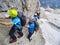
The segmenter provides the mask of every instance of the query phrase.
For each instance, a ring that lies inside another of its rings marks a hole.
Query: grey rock
[[[0,3],[0,11],[7,11],[8,10],[8,6],[4,3]]]

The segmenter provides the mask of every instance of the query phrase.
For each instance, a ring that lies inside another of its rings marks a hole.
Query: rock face
[[[59,39],[60,35],[59,37],[60,33],[60,17],[59,19],[60,15],[60,14],[51,12],[46,10],[43,8],[41,8],[41,18],[43,18],[38,21],[41,29],[42,31],[43,36],[45,40],[45,45],[60,45],[60,42],[59,44],[60,41],[60,37]],[[54,11],[54,10],[53,9],[53,11]]]
[[[55,28],[53,27],[54,25],[53,26],[49,24],[49,21],[45,19],[41,19],[40,21],[41,23],[40,24],[40,28],[41,26],[43,36],[45,40],[45,45],[60,45],[60,39],[59,36],[60,38],[59,34],[60,36],[60,31],[56,29],[56,26]]]
[[[5,11],[9,9],[10,7],[14,7],[18,8],[18,11],[20,11],[24,13],[26,15],[30,15],[28,16],[34,15],[34,14],[36,10],[39,10],[40,5],[39,0],[1,0],[0,5],[0,9],[1,7],[0,11]]]
[[[8,10],[10,7],[17,7],[18,8],[18,11],[20,11],[23,12],[25,15],[29,17],[33,15],[34,15],[35,11],[38,11],[40,7],[39,0],[1,0],[0,4],[1,3],[1,10],[0,11],[5,11]],[[9,35],[8,35],[8,32],[9,32],[11,26],[4,26],[4,25],[0,25],[0,45],[40,45],[41,44],[41,45],[44,45],[44,38],[42,37],[42,33],[40,33],[41,31],[39,31],[38,33],[36,33],[36,36],[34,35],[32,37],[33,39],[32,42],[29,42],[28,39],[26,37],[27,36],[27,32],[26,33],[27,29],[25,28],[23,29],[24,35],[21,39],[18,39],[18,41],[16,43],[13,43],[13,44],[9,44]],[[2,13],[0,13],[0,16],[2,18],[6,17],[6,16],[8,17],[7,15],[8,15],[7,12],[2,12]],[[3,22],[7,21],[7,22],[10,22],[9,19],[8,20],[3,20]],[[2,5],[4,5],[5,6],[5,8],[2,8],[3,6]],[[4,3],[2,4],[2,3]],[[7,9],[5,10],[5,9]],[[0,21],[2,21],[0,20]],[[36,39],[36,38],[38,38]],[[7,7],[7,8],[6,8]],[[4,9],[4,10],[3,10]],[[41,38],[41,39],[40,39]],[[4,43],[3,43],[4,42]]]

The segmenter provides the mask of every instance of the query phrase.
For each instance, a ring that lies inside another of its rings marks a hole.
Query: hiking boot
[[[17,41],[17,39],[13,40],[14,39],[10,40],[10,42],[8,43],[13,43]]]
[[[22,35],[23,36],[20,35],[17,37],[20,38],[24,36]]]
[[[28,37],[28,39],[30,43],[32,39],[29,39]]]

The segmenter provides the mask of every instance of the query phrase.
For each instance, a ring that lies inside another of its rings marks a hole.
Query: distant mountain
[[[49,5],[51,8],[60,8],[60,0],[40,0],[41,6],[46,7]]]

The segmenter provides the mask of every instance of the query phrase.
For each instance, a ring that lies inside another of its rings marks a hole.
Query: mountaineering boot
[[[31,39],[27,37],[27,38],[29,41],[30,43],[32,39]]]
[[[29,39],[29,41],[30,43],[32,39]]]
[[[14,39],[10,40],[10,42],[8,43],[13,43],[17,41],[17,39],[13,40]]]
[[[24,36],[22,35],[23,36],[20,35],[17,37],[20,38]]]

